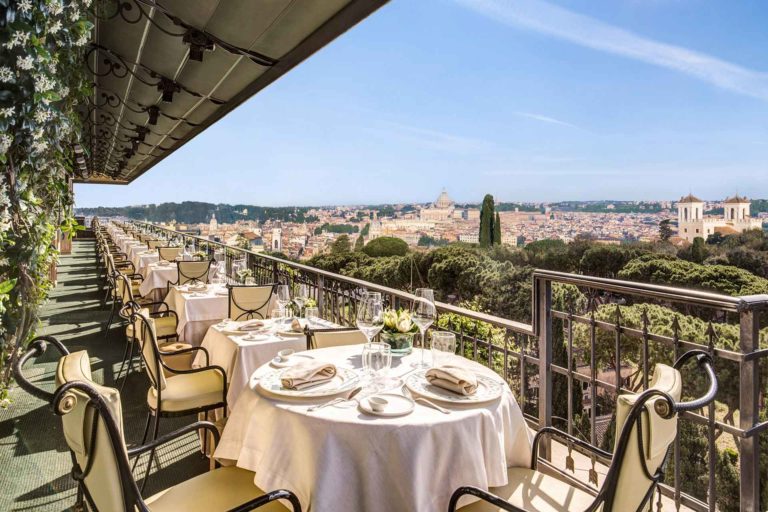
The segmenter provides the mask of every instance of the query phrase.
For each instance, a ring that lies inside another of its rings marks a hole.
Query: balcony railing
[[[680,353],[695,347],[712,353],[721,387],[716,403],[703,410],[681,414],[667,478],[653,507],[660,509],[663,502],[695,510],[763,510],[768,504],[760,504],[760,442],[768,428],[765,415],[759,415],[766,387],[759,368],[768,354],[768,343],[761,344],[760,324],[768,317],[768,295],[732,297],[699,291],[540,270],[533,273],[532,323],[518,322],[438,301],[438,320],[433,328],[455,332],[461,353],[492,368],[508,381],[531,427],[557,426],[611,451],[612,419],[617,393],[646,389],[655,362],[671,363]],[[224,263],[229,278],[235,280],[236,261],[253,271],[257,283],[307,284],[323,317],[342,325],[354,325],[357,301],[366,290],[380,292],[391,307],[408,307],[415,298],[410,293],[171,230],[150,223],[136,222],[136,226],[204,252]],[[581,452],[577,446],[559,446],[563,460],[555,460],[555,447],[546,444],[539,456],[555,470],[575,481],[573,452]],[[579,461],[590,466],[587,473],[594,484],[609,462],[582,452]],[[685,383],[684,393],[694,395],[700,382]]]

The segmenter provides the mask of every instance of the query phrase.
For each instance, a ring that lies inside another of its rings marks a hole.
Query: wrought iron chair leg
[[[115,309],[115,302],[113,301],[111,310],[110,314],[105,330],[105,339],[108,338],[112,322],[114,317]]]
[[[155,448],[152,448],[150,452],[144,479],[141,486],[140,491],[143,494],[147,482],[150,475],[152,464],[156,457],[155,452]],[[156,440],[159,435],[159,431],[160,415],[158,410],[155,415],[155,419],[152,440]],[[159,460],[158,462],[158,468],[160,467]]]
[[[129,349],[132,353],[132,348],[130,343],[131,342],[127,341],[123,356],[121,365],[118,371],[115,376],[114,381],[116,385],[119,381],[129,356]],[[122,384],[119,389],[122,393]],[[127,372],[126,375],[127,378]]]
[[[151,410],[147,416],[144,432],[140,445],[144,445],[146,443],[151,423],[152,415]],[[134,461],[131,471],[132,473],[135,472],[136,467],[140,456],[137,456]]]

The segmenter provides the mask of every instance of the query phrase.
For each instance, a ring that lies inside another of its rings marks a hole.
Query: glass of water
[[[450,363],[456,351],[456,338],[454,333],[442,331],[433,331],[431,337],[431,348],[433,364],[433,367],[438,367]]]
[[[391,367],[392,360],[391,349],[387,343],[375,342],[370,342],[363,345],[362,360],[364,373],[373,380],[374,384],[378,383],[385,379]]]
[[[308,324],[310,328],[314,327],[317,323],[318,319],[320,318],[319,309],[318,307],[311,306],[305,308],[304,314]]]

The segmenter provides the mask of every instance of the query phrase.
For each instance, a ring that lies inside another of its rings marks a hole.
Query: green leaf
[[[14,287],[15,287],[17,280],[15,279],[10,279],[12,280],[8,280],[0,282],[0,294],[5,295],[11,292]]]

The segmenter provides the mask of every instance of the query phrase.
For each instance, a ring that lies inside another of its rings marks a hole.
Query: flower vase
[[[381,331],[379,336],[381,341],[388,344],[390,346],[392,355],[405,355],[411,353],[413,346],[413,342],[415,333],[396,333]]]

